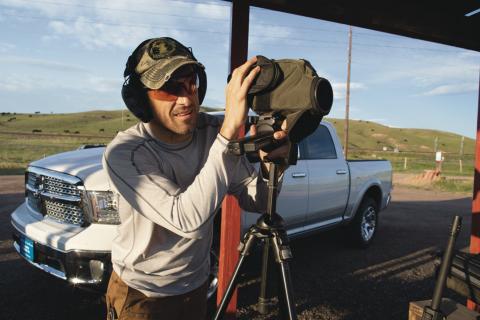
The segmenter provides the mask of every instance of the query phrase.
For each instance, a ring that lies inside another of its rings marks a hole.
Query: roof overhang
[[[246,0],[252,6],[319,19],[370,29],[454,46],[471,50],[480,51],[480,13],[468,16],[466,15],[480,8],[480,1],[474,0],[437,1],[430,0],[412,1],[380,1],[376,0],[358,1],[336,0]]]

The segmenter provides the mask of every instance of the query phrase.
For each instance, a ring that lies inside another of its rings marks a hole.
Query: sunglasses
[[[186,77],[183,77],[179,79],[171,79],[162,86],[162,88],[154,90],[149,90],[148,94],[152,99],[166,101],[176,101],[184,92],[188,95],[192,95],[196,93],[199,86],[199,80],[197,74]]]

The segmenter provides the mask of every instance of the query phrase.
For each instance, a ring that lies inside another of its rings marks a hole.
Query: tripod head
[[[270,162],[282,165],[295,165],[297,161],[297,150],[298,148],[296,143],[291,143],[289,139],[283,140],[276,140],[274,137],[274,132],[281,130],[281,126],[285,118],[276,114],[265,114],[253,118],[252,124],[255,124],[257,128],[257,135],[246,137],[239,139],[230,141],[227,147],[229,153],[237,155],[247,154],[246,155],[250,162],[255,162],[262,161],[258,156],[258,151],[261,150],[265,152],[269,152],[285,144],[289,143],[289,149],[288,156],[286,157],[274,159],[265,159],[264,162]]]

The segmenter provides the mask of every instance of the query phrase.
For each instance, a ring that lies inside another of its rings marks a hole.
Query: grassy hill
[[[349,127],[349,147],[353,149],[360,149],[381,150],[385,147],[392,152],[396,147],[399,151],[406,152],[410,151],[418,153],[425,152],[435,152],[435,140],[437,140],[437,151],[441,151],[449,153],[460,153],[461,137],[460,135],[443,131],[420,129],[393,128],[369,121],[355,120],[350,120]],[[345,121],[341,119],[326,119],[336,126],[337,133],[344,142],[344,135]],[[475,140],[469,138],[465,138],[464,143],[464,154],[473,153],[475,145]]]
[[[21,172],[30,161],[63,151],[72,150],[83,144],[107,143],[113,138],[117,131],[126,129],[136,123],[137,119],[128,110],[100,111],[64,114],[24,114],[2,113],[0,117],[0,173],[12,173]],[[435,139],[437,143],[437,149],[446,152],[445,156],[444,169],[452,174],[472,175],[473,171],[473,156],[475,141],[465,137],[462,157],[460,154],[461,136],[447,132],[431,130],[393,128],[369,121],[354,120],[350,122],[349,139],[349,159],[387,159],[391,161],[395,170],[419,171],[435,167],[434,157]],[[326,119],[334,125],[342,142],[344,134],[344,120],[338,119]],[[459,169],[459,159],[463,160],[462,173]],[[405,160],[407,165],[405,170]]]

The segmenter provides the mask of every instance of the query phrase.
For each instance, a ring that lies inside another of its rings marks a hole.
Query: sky
[[[224,108],[224,89],[229,68],[231,3],[222,1],[138,0],[0,0],[0,112],[34,113],[60,113],[96,110],[118,110],[126,108],[120,94],[126,60],[135,47],[146,38],[170,36],[192,48],[197,59],[205,65],[208,79],[207,93],[203,105],[211,107]],[[474,138],[476,134],[480,64],[479,52],[353,27],[350,104],[350,118],[373,121],[392,127],[438,129]],[[275,59],[308,59],[319,75],[330,80],[334,89],[334,103],[329,117],[345,118],[349,26],[340,24],[250,7],[249,56],[260,55]]]

